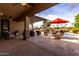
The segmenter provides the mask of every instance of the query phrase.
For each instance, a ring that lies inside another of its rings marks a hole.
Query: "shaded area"
[[[33,43],[26,40],[27,41],[19,40],[0,40],[0,55],[7,56],[50,56],[55,55],[45,49],[38,46],[39,45],[33,44]]]

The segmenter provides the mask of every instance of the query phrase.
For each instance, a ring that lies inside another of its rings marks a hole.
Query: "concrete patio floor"
[[[47,50],[41,47],[40,47],[37,45],[27,40],[0,40],[0,56],[53,56],[55,54],[53,54]]]
[[[52,38],[54,37],[50,36],[36,36],[31,38],[30,37],[30,41],[42,47],[47,49],[49,51],[54,54],[56,54],[56,56],[79,56],[79,39],[70,38],[68,37],[69,38],[65,37],[60,40],[56,40]]]
[[[54,37],[50,36],[35,36],[33,37],[32,37],[28,40],[15,39],[13,40],[1,40],[0,38],[0,56],[79,56],[79,39],[69,38],[69,39],[66,37],[65,37],[60,40],[56,40],[52,38]]]

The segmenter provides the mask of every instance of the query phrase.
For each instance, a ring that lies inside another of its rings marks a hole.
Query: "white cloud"
[[[53,20],[57,18],[58,18],[58,16],[49,14],[50,15],[48,15],[45,17],[44,18],[51,20]]]
[[[72,23],[74,22],[74,17],[68,15],[69,16],[61,17],[56,15],[52,15],[52,14],[50,14],[44,17],[44,16],[40,16],[41,17],[48,19],[48,20],[55,20],[56,18],[61,18],[61,19],[67,20]],[[39,16],[39,15],[38,16]]]

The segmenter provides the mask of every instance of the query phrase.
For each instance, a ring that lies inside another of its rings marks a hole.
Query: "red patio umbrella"
[[[61,19],[62,18],[58,18],[50,22],[52,24],[58,24],[56,25],[60,24],[69,22],[69,21]]]
[[[69,21],[58,18],[50,22],[52,24],[58,24],[65,23],[69,22]]]

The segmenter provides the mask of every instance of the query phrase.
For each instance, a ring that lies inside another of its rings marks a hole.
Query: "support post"
[[[24,21],[24,29],[23,36],[23,40],[26,40],[30,38],[29,26],[30,18],[31,17],[26,17]]]
[[[26,40],[26,19],[24,19],[24,27],[23,36],[23,40]]]

